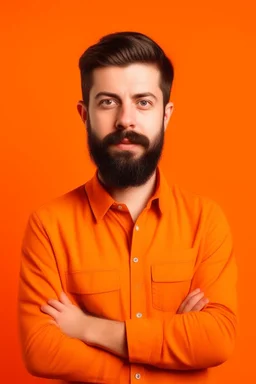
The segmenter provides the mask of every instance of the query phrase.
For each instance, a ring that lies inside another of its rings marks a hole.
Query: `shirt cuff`
[[[126,333],[128,350],[129,360],[130,363],[136,363],[151,364],[158,360],[161,355],[162,344],[163,340],[163,326],[162,321],[154,319],[130,319],[126,321]]]

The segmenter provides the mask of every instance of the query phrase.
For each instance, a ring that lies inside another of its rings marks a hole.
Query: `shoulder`
[[[192,217],[197,217],[202,222],[209,225],[212,223],[220,222],[224,225],[228,225],[226,215],[222,206],[220,202],[217,201],[209,196],[199,193],[187,190],[187,189],[177,184],[173,184],[171,187],[171,194],[175,204],[179,210],[184,212],[188,215]]]
[[[88,203],[88,201],[85,189],[85,183],[79,186],[42,204],[31,212],[30,211],[29,217],[29,221],[36,221],[46,223],[61,221],[66,221],[75,216],[77,212],[81,212]]]

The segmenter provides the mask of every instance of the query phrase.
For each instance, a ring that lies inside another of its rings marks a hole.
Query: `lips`
[[[126,138],[124,139],[119,143],[122,144],[132,144],[130,140]]]

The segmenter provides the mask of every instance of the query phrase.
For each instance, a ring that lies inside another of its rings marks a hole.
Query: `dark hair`
[[[81,75],[81,79],[82,95],[84,103],[88,106],[89,102],[89,95],[92,84],[92,73],[94,69],[102,67],[115,66],[123,67],[134,63],[143,63],[156,65],[161,74],[161,80],[160,87],[163,93],[164,107],[169,101],[174,74],[174,69],[170,60],[159,45],[149,37],[139,32],[119,32],[106,35],[99,40],[99,42],[89,47],[82,55],[79,60],[79,67]]]

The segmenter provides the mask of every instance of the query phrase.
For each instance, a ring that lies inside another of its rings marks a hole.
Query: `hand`
[[[41,305],[41,311],[51,316],[53,318],[48,322],[60,328],[63,333],[70,337],[78,339],[83,340],[86,327],[86,321],[88,317],[80,308],[72,304],[66,294],[63,291],[60,296],[60,300],[49,299],[47,305]]]
[[[208,299],[204,297],[204,293],[199,290],[201,289],[196,289],[189,294],[182,303],[177,312],[177,314],[181,314],[194,311],[201,311],[209,301]]]

